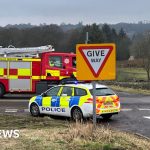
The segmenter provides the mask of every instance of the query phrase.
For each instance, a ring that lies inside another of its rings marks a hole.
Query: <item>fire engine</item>
[[[58,84],[62,81],[67,79],[76,78],[76,55],[73,53],[62,53],[54,52],[54,48],[50,45],[46,45],[48,46],[33,47],[27,48],[16,48],[12,47],[4,48],[0,47],[0,97],[1,97],[6,93],[36,93],[38,94],[48,89],[48,87],[52,85],[53,84]]]

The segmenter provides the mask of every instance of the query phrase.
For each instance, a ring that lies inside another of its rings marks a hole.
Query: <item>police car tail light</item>
[[[86,102],[84,103],[93,103],[93,98],[88,98]],[[96,99],[96,103],[99,103],[99,101],[100,100]]]
[[[88,98],[86,102],[84,103],[93,103],[93,98]]]

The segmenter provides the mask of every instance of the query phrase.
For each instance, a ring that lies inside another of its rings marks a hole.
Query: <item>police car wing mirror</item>
[[[67,94],[63,94],[60,96],[65,97],[67,96]]]

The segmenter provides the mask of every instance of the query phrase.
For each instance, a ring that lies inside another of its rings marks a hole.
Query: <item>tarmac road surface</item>
[[[117,92],[118,96],[119,95],[121,103],[121,111],[118,115],[114,115],[109,121],[103,121],[102,119],[98,120],[98,125],[102,125],[101,124],[105,126],[114,127],[120,130],[131,132],[135,133],[136,134],[145,136],[149,138],[150,138],[150,96],[147,96],[135,94],[131,94],[123,92]],[[30,98],[32,95],[27,96],[25,95],[8,95],[1,99],[0,100],[0,114],[8,114],[25,115],[29,115],[28,108],[28,102]]]

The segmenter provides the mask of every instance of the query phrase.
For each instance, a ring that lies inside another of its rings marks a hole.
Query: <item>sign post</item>
[[[92,82],[93,86],[93,127],[95,130],[96,126],[96,94],[95,96],[96,90],[96,81],[94,81]]]
[[[77,44],[76,48],[77,60],[77,79],[80,80],[91,80],[93,84],[93,123],[94,129],[96,126],[96,81],[99,80],[114,80],[116,77],[116,49],[115,44],[111,43],[106,43],[108,44]]]

